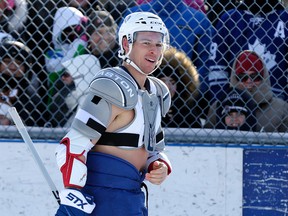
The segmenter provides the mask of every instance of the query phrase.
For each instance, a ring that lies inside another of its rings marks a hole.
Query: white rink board
[[[242,216],[242,148],[206,147],[196,147],[190,146],[182,147],[169,145],[165,150],[172,163],[173,167],[173,172],[161,186],[156,186],[148,183],[149,191],[149,216],[161,216],[165,215],[174,216]],[[58,204],[51,192],[49,187],[35,162],[27,146],[22,142],[14,142],[0,141],[1,148],[0,167],[0,215],[23,216],[50,216],[55,214]],[[45,166],[58,189],[61,190],[62,186],[61,177],[55,161],[54,154],[56,143],[44,143],[36,142],[35,146]]]

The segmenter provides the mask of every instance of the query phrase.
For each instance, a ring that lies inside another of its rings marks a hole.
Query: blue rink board
[[[244,149],[243,154],[243,216],[284,216],[288,215],[288,149],[254,149]]]

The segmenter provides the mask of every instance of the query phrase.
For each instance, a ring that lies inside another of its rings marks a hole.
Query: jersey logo
[[[130,87],[130,83],[127,82],[119,75],[110,71],[102,71],[97,74],[97,76],[105,76],[110,78],[116,82],[116,83],[120,84],[123,88],[124,89],[127,91],[127,96],[128,94],[131,99],[134,95],[134,92],[132,86],[131,88],[132,84]]]
[[[285,38],[285,25],[283,21],[279,21],[277,25],[276,30],[274,34],[275,39],[277,37],[279,37],[283,39]]]
[[[250,23],[252,23],[253,27],[260,25],[263,21],[265,19],[262,17],[254,17],[250,19]]]
[[[266,46],[265,44],[261,44],[258,38],[257,37],[254,43],[255,44],[248,44],[249,50],[252,50],[256,52],[263,60],[268,70],[272,69],[275,65],[276,67],[276,60],[275,62],[276,55],[271,53],[269,52],[271,51],[266,50]]]

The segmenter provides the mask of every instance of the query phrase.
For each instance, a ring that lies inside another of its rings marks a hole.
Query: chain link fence
[[[117,36],[117,29],[126,15],[135,11],[148,11],[156,13],[163,19],[170,33],[169,39],[171,48],[164,53],[163,62],[153,75],[163,80],[168,86],[172,96],[172,106],[168,114],[163,120],[167,141],[177,143],[238,144],[286,145],[288,141],[287,137],[288,125],[288,68],[288,22],[287,1],[267,1],[266,5],[257,4],[258,1],[186,0],[131,1],[127,0],[120,1],[32,0],[5,0],[0,2],[1,42],[0,53],[1,57],[0,74],[1,95],[0,104],[0,138],[9,139],[20,137],[8,113],[9,106],[15,106],[33,139],[60,140],[66,133],[95,73],[103,68],[122,64],[118,57],[119,44]],[[249,73],[239,72],[235,60],[243,50],[251,50],[253,55],[242,62]],[[258,90],[250,90],[242,84],[250,81],[258,84]],[[263,68],[254,65],[255,58],[259,58],[263,64]],[[258,70],[259,75],[254,75],[252,67]],[[242,122],[236,122],[243,117]]]

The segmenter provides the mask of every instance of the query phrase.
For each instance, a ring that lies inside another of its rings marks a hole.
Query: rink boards
[[[160,216],[165,215],[178,216],[204,216],[208,215],[223,216],[267,216],[283,216],[288,214],[288,150],[286,146],[243,147],[220,145],[214,146],[210,144],[181,144],[169,143],[165,150],[173,165],[173,173],[160,187],[148,183],[149,191],[149,208],[150,216]],[[1,189],[0,204],[0,215],[39,215],[39,211],[44,216],[53,215],[58,206],[46,182],[34,161],[32,156],[26,145],[20,140],[2,140],[0,143],[1,147],[0,184]],[[61,177],[54,158],[54,152],[57,142],[34,141],[37,150],[45,166],[58,189],[61,190],[62,186]]]

